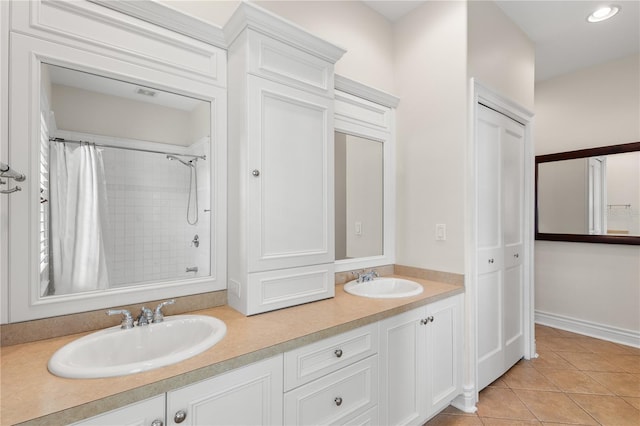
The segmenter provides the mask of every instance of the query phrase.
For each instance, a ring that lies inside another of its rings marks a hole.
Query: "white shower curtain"
[[[51,231],[52,277],[56,295],[90,291],[107,288],[108,282],[107,261],[105,251],[107,232],[107,202],[104,166],[101,152],[92,144],[73,145],[64,143],[50,143],[50,185]]]

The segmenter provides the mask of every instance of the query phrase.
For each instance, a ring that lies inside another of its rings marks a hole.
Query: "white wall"
[[[535,46],[525,34],[510,20],[494,2],[484,1],[469,1],[468,6],[468,63],[469,77],[473,77],[486,86],[526,108],[530,110],[534,109]]]
[[[604,244],[566,243],[538,241],[536,245],[536,310],[540,312],[602,326],[608,329],[627,331],[640,335],[640,246],[624,246]],[[536,155],[638,141],[640,135],[640,56],[636,55],[537,83],[536,88]]]
[[[416,267],[464,274],[464,175],[464,162],[467,133],[466,14],[466,2],[426,2],[394,25],[395,74],[398,89],[396,93],[401,98],[397,115],[397,201],[397,263]],[[447,224],[447,241],[435,241],[435,227],[437,223]]]

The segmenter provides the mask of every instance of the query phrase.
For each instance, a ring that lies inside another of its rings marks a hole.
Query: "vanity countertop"
[[[368,324],[464,291],[462,286],[406,277],[420,283],[426,289],[421,295],[400,299],[371,299],[354,296],[344,292],[342,284],[337,286],[334,298],[248,317],[225,305],[192,313],[214,316],[227,323],[227,333],[221,342],[203,353],[176,364],[145,372],[121,377],[98,379],[65,379],[53,375],[47,371],[48,359],[61,347],[89,332],[1,348],[0,424],[7,425],[25,422],[29,424],[63,424],[76,421],[194,383],[217,374],[305,345],[318,340]]]

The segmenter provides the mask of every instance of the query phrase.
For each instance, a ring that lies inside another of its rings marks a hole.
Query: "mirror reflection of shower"
[[[198,220],[198,193],[197,176],[195,164],[199,158],[195,157],[187,162],[181,159],[175,155],[169,154],[165,157],[170,160],[176,160],[189,168],[190,175],[189,182],[189,189],[187,206],[186,217],[187,222],[191,225],[197,224]],[[192,192],[194,195],[194,212],[195,212],[193,220],[190,219],[191,214],[192,196]]]

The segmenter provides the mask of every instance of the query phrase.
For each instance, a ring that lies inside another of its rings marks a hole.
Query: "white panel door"
[[[477,191],[478,223],[477,254],[478,288],[477,311],[478,389],[482,389],[505,372],[524,355],[523,302],[524,271],[523,267],[524,177],[524,126],[497,112],[479,104],[477,136]]]
[[[207,425],[211,426],[282,425],[283,383],[283,367],[282,354],[272,358],[239,368],[207,380],[167,393],[167,426],[179,424],[183,426]],[[183,413],[184,419],[180,420],[179,413]]]
[[[248,161],[250,178],[248,184],[248,262],[249,272],[253,272],[334,262],[333,195],[333,103],[330,99],[249,75],[248,79],[249,105],[249,144]]]

